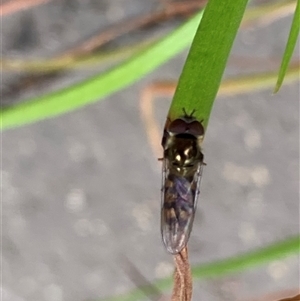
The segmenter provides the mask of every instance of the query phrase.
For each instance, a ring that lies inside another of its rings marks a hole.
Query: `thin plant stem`
[[[180,253],[174,255],[175,268],[174,279],[174,285],[172,294],[171,301],[190,301],[192,297],[192,276],[191,269],[188,257],[188,250],[186,246]]]

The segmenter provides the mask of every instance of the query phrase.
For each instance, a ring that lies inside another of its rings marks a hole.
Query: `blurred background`
[[[160,205],[161,167],[150,145],[161,141],[152,142],[141,113],[141,93],[152,82],[162,80],[178,80],[187,53],[185,51],[133,85],[96,103],[58,117],[2,132],[2,139],[2,295],[3,301],[75,301],[96,300],[125,293],[138,286],[172,275],[174,262],[162,245],[160,234]],[[278,94],[273,95],[270,87],[230,97],[219,96],[215,103],[204,142],[205,166],[196,218],[189,243],[190,259],[193,266],[229,257],[285,239],[299,233],[299,80],[284,85]],[[4,108],[42,94],[65,87],[105,70],[114,63],[91,64],[78,68],[47,70],[46,66],[33,68],[25,64],[40,59],[66,58],[71,54],[79,57],[99,51],[113,51],[140,41],[164,35],[176,28],[202,7],[204,1],[130,0],[55,0],[31,1],[3,0],[1,6],[1,58],[10,62],[2,65],[1,84],[1,101]],[[232,301],[272,300],[297,293],[299,289],[299,254],[221,278],[195,281],[193,300]],[[243,26],[237,37],[224,78],[278,69],[285,46],[294,10],[283,9],[272,15],[267,15]],[[162,131],[172,94],[154,99],[155,121]],[[271,5],[277,1],[250,1],[250,6]],[[147,300],[168,300],[169,290]],[[96,39],[96,46],[87,46],[92,39]],[[299,60],[299,44],[294,60]],[[131,29],[122,31],[129,24],[133,24]]]

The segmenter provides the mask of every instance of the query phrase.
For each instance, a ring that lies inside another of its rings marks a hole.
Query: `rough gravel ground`
[[[157,79],[177,79],[186,56],[185,52],[169,62],[134,85],[95,104],[57,118],[2,133],[2,243],[3,301],[81,301],[123,293],[135,287],[140,280],[138,275],[124,263],[128,260],[150,281],[172,274],[172,259],[164,250],[160,239],[159,220],[161,173],[160,167],[149,146],[144,125],[139,113],[139,94],[146,85]],[[299,82],[284,86],[278,95],[273,96],[270,90],[250,93],[246,95],[218,99],[213,110],[204,146],[207,165],[204,172],[197,215],[190,241],[190,257],[193,264],[224,258],[271,243],[297,233],[299,229]],[[136,15],[155,8],[156,1],[117,0],[111,1],[55,1],[2,19],[2,56],[41,57],[57,53],[80,38],[91,33],[101,26],[106,27],[129,15]],[[220,301],[246,300],[283,289],[296,289],[299,285],[299,256],[292,257],[216,280],[196,281],[193,300]],[[239,34],[232,52],[232,62],[236,56],[259,58],[266,62],[269,57],[281,57],[292,17],[287,17],[265,27],[255,26]],[[68,84],[89,75],[89,72],[69,72],[49,86],[21,95],[19,99]],[[263,63],[249,65],[229,65],[227,76],[266,69]],[[158,99],[155,103],[157,120],[162,128],[170,99]],[[16,75],[3,73],[3,89]]]

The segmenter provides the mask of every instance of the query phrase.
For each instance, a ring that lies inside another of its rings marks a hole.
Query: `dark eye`
[[[169,131],[175,134],[180,134],[185,132],[187,127],[187,123],[184,121],[180,119],[177,119],[175,120],[171,123],[169,127]]]
[[[195,121],[191,122],[188,126],[189,128],[188,132],[193,135],[196,136],[203,136],[204,134],[204,129],[201,123],[197,121]]]

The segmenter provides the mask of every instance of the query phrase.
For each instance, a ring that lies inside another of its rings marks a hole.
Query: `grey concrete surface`
[[[2,132],[2,276],[2,301],[80,301],[101,298],[127,292],[139,283],[139,276],[124,264],[128,259],[149,282],[172,274],[172,257],[166,253],[160,240],[159,223],[161,168],[151,150],[139,109],[139,96],[142,89],[154,80],[178,79],[186,54],[183,53],[137,83],[95,104],[53,119]],[[279,94],[273,96],[269,89],[232,97],[218,98],[214,106],[204,144],[205,166],[197,215],[189,244],[191,263],[198,264],[224,258],[263,246],[299,232],[299,82],[283,87]],[[2,56],[27,57],[50,56],[101,26],[105,27],[129,14],[133,15],[156,8],[156,1],[115,0],[111,1],[54,1],[31,10],[2,19]],[[216,280],[195,281],[193,301],[247,300],[278,291],[299,288],[299,256],[294,256]],[[266,26],[255,26],[240,33],[235,43],[226,76],[264,70],[270,57],[280,58],[283,51],[291,19],[291,15]],[[26,96],[63,86],[86,76],[88,72],[77,73],[69,72],[41,91],[29,91]],[[163,126],[170,99],[160,99],[155,102],[157,122]],[[24,42],[19,33],[24,20],[33,20],[34,39]],[[233,64],[237,56],[261,60],[248,66]],[[3,74],[3,87],[13,80],[13,74]]]

